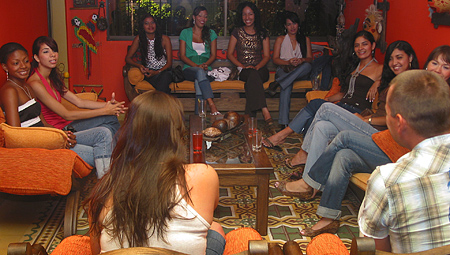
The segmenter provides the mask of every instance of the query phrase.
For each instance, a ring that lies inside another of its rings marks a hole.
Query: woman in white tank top
[[[212,249],[208,238],[211,234],[220,239],[220,244],[214,248],[214,252],[222,254],[225,244],[224,233],[220,226],[213,222],[213,213],[218,201],[218,176],[213,168],[205,164],[185,164],[184,159],[186,151],[183,141],[185,130],[182,105],[177,99],[159,91],[152,91],[141,94],[132,101],[124,123],[118,132],[118,141],[113,153],[110,171],[95,186],[90,197],[87,201],[90,224],[91,249],[94,254],[127,247],[159,247],[189,254],[208,254],[208,249]]]
[[[310,39],[304,36],[299,27],[299,23],[300,21],[296,13],[287,11],[285,13],[285,26],[287,34],[283,36],[279,36],[276,40],[274,46],[273,59],[273,63],[278,65],[275,81],[271,83],[266,91],[272,96],[274,96],[278,87],[281,87],[280,95],[279,118],[278,122],[282,125],[287,125],[289,122],[289,113],[290,109],[291,93],[294,81],[303,79],[304,80],[308,79],[311,68],[311,64],[313,60]]]

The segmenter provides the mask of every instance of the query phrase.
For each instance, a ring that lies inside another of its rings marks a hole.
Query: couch
[[[0,192],[17,195],[29,196],[38,195],[57,195],[66,196],[66,202],[64,224],[64,236],[69,236],[76,233],[78,205],[81,185],[80,179],[91,173],[92,167],[85,162],[74,152],[64,148],[68,138],[63,131],[52,128],[36,127],[11,127],[5,124],[5,118],[0,107],[0,143],[0,164],[2,167],[0,171]]]

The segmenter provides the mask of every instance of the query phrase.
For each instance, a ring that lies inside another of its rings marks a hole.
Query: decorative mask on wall
[[[428,3],[431,8],[438,13],[441,13],[450,12],[450,0],[428,0]]]
[[[374,36],[375,42],[377,42],[378,43],[380,38],[383,31],[383,26],[382,22],[383,22],[382,12],[377,10],[376,6],[374,4],[370,5],[368,9],[366,9],[366,17],[363,23],[363,29],[369,32]]]

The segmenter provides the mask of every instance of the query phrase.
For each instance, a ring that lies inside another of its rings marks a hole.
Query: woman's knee
[[[207,80],[208,80],[206,71],[201,68],[197,68],[196,71],[196,79],[200,82]]]

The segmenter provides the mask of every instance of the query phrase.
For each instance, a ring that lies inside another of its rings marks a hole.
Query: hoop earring
[[[7,81],[9,78],[9,72],[7,71],[5,71],[7,76]]]

